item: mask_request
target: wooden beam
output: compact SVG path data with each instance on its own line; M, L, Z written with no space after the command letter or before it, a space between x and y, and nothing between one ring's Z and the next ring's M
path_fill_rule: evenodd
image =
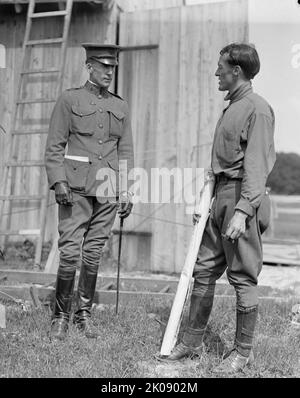
M178 277L169 276L161 277L131 277L120 277L120 283L121 289L125 291L135 291L166 293L166 287L168 287L168 293L172 294L176 291L178 283ZM5 281L12 284L19 283L33 285L31 284L44 285L43 288L52 287L55 285L56 279L56 274L42 272L2 269L0 272L0 280L5 277ZM97 289L103 290L112 285L116 286L116 276L106 275L100 275L99 273L97 281ZM217 281L216 294L233 294L234 290L232 286L226 280L222 278ZM260 297L261 296L271 295L274 290L271 286L259 285L258 288ZM79 271L76 276L76 282L79 278ZM0 286L0 290L5 286Z
M177 287L178 279L174 277L170 277L165 279L158 279L143 277L121 277L120 280L121 285L124 289L147 290L158 291L162 289L167 285L174 291L175 291ZM56 281L56 274L50 273L29 271L9 270L2 269L0 272L0 278L5 276L7 280L14 283L25 283L45 285L46 284L50 284ZM98 280L97 282L101 287L110 284L116 284L116 276L106 276L98 275ZM78 273L77 276L78 279Z
M1 270L0 271L0 279L5 276L8 281L12 282L25 283L46 284L55 281L56 275L42 272L26 271L12 270L8 269L8 270L3 269Z
M120 291L120 302L123 304L127 304L130 302L137 302L139 297L148 298L148 297L155 298L162 298L172 300L174 294L166 293L161 293L133 291ZM16 285L14 286L0 286L0 297L2 292L20 300L31 300L32 296L30 292L30 287ZM95 290L94 303L99 304L113 304L116 299L116 291L106 290ZM43 288L45 287L36 287L36 291L38 299L42 302L50 302L54 297L55 288L51 287ZM74 294L74 298L77 292L75 289Z
M33 284L40 285L36 288L41 290L42 298L47 296L51 291L55 289L56 275L41 272L10 270L0 270L0 277L6 277L6 285L0 285L0 291L4 289L9 289L13 292L14 286L10 286L16 283L23 283L17 288L23 287L23 293L18 293L16 298L23 298L22 294L26 297L31 300L30 288ZM121 277L120 280L121 291L130 292L136 297L138 293L147 295L151 294L155 294L169 294L174 295L177 289L178 283L178 279L175 277L162 278L158 279L149 277ZM104 292L108 292L115 294L116 276L104 276L98 275L97 285L96 290ZM230 298L234 293L233 287L228 283L226 279L221 279L217 282L216 289L216 295L228 295ZM258 285L259 296L262 297L274 295L274 289L270 286ZM78 272L75 280L78 281ZM8 281L11 285L7 286ZM27 288L24 284L28 284ZM107 289L110 285L110 290Z
M144 299L163 299L165 304L171 304L174 298L175 293L162 293L156 292L134 291L119 291L119 300L121 305L127 305L132 303L136 304L140 303L143 304ZM0 297L2 292L20 300L31 300L30 287L26 287L17 285L15 286L1 286L0 291ZM96 290L94 298L94 304L115 304L116 298L116 291ZM52 301L54 297L55 289L51 287L46 288L42 287L37 287L36 292L38 299L43 303L48 303ZM297 303L297 297L293 296L277 297L279 296L260 296L260 300L287 302L293 300ZM215 299L231 299L235 300L236 296L232 294L231 295L225 294L215 294ZM73 296L76 297L76 289Z

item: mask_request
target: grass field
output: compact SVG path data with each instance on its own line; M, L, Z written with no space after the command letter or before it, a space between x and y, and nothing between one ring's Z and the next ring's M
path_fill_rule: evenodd
M169 308L160 300L141 299L135 306L121 307L117 317L114 312L114 307L104 307L100 310L94 310L95 323L99 328L102 337L96 340L89 340L82 336L71 326L68 339L64 342L51 342L49 336L50 311L46 307L40 310L32 309L25 313L19 306L7 306L7 328L0 331L0 377L5 378L27 378L31 377L44 378L85 378L90 377L94 378L187 377L217 377L211 372L222 359L222 343L230 347L233 341L235 326L235 304L232 298L220 298L215 300L214 307L205 341L205 347L202 357L196 360L189 360L173 365L163 364L155 359L154 354L159 352L162 333L159 323L155 321L154 316L164 320L168 318ZM278 303L268 300L261 303L254 351L256 359L255 365L244 373L240 373L235 377L258 378L281 378L300 377L299 361L300 339L300 330L290 328L290 318L291 302Z
M17 305L7 305L7 328L0 331L0 377L5 378L67 378L131 378L184 377L189 378L218 377L211 372L221 360L224 346L230 348L233 342L235 327L235 301L230 298L216 298L205 341L204 353L200 359L188 360L172 365L164 364L156 360L155 356L159 351L163 332L155 317L167 321L170 308L164 301L140 298L139 302L127 307L121 307L118 317L114 312L114 306L103 306L101 310L94 310L94 320L101 334L99 340L88 340L80 335L71 324L69 338L64 342L52 342L49 337L50 311L46 306L42 310L30 309L25 312ZM283 378L300 377L300 329L293 329L290 324L291 308L296 298L287 302L276 302L272 300L262 300L259 310L259 318L255 338L254 352L256 359L255 365L235 377L258 378ZM300 239L300 206L297 202L293 207L298 210L294 214L278 212L274 221L274 237L280 239ZM18 247L13 246L8 250L5 262L0 259L0 266L6 268L33 269L33 248L21 243ZM278 297L279 293L274 290L273 294L264 292L261 296L272 295ZM45 248L44 260L50 246Z

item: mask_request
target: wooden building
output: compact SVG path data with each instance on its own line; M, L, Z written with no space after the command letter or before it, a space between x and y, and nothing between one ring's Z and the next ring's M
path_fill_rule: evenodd
M110 1L105 4L89 2L75 4L72 16L67 55L67 63L64 84L65 88L77 86L83 83L87 76L84 70L84 51L79 44L85 41L118 43L128 51L121 52L116 85L118 93L128 101L131 112L135 151L135 165L148 171L150 177L152 168L166 168L170 170L176 168L203 168L208 166L213 133L216 121L223 106L223 94L218 92L216 79L214 75L220 49L231 41L248 41L248 25L247 20L248 0L233 0L188 6L188 1L180 0L157 1L153 0L118 0L114 4ZM139 203L134 206L133 215L126 219L122 263L129 270L173 273L181 270L192 230L191 215L187 213L187 203L174 203L172 197L178 193L173 192L170 203ZM24 31L25 15L23 11L18 14L12 6L3 8L3 3L14 3L8 0L0 2L0 43L6 47L7 68L0 70L0 124L9 132L11 112L19 68L19 56ZM22 187L29 190L40 190L46 176L42 174L19 176ZM56 231L55 208L53 196L48 211L46 240L54 239ZM44 139L35 142L32 136L32 141L25 143L23 149L26 155L39 157L43 151ZM14 222L21 228L20 222L33 226L37 216L37 210L15 217ZM55 60L55 47L47 51L42 51L35 57L45 63ZM0 159L1 165L6 157L5 144L6 136L0 133ZM40 25L40 35L59 28L52 21L52 25ZM108 245L116 258L117 236L115 233ZM43 115L39 109L27 117L36 118L36 123L43 123ZM45 89L47 82L42 85L35 84L32 90ZM118 230L118 219L113 229ZM173 179L170 188L175 186Z

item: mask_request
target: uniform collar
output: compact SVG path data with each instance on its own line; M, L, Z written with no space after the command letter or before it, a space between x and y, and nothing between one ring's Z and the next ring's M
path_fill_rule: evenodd
M225 101L230 100L230 104L237 101L241 99L248 94L253 92L252 84L249 80L249 82L244 83L241 85L231 93L228 92L224 99Z
M102 95L102 96L106 94L107 94L107 90L104 88L100 87L94 83L89 80L87 80L83 87L90 92L97 96Z

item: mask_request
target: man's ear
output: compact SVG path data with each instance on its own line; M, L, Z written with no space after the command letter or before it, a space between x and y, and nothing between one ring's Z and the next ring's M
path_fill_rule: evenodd
M235 65L233 68L233 74L238 77L239 76L243 73L243 72L240 66L239 65Z
M93 71L93 68L91 63L87 63L86 66L87 71L90 73Z

